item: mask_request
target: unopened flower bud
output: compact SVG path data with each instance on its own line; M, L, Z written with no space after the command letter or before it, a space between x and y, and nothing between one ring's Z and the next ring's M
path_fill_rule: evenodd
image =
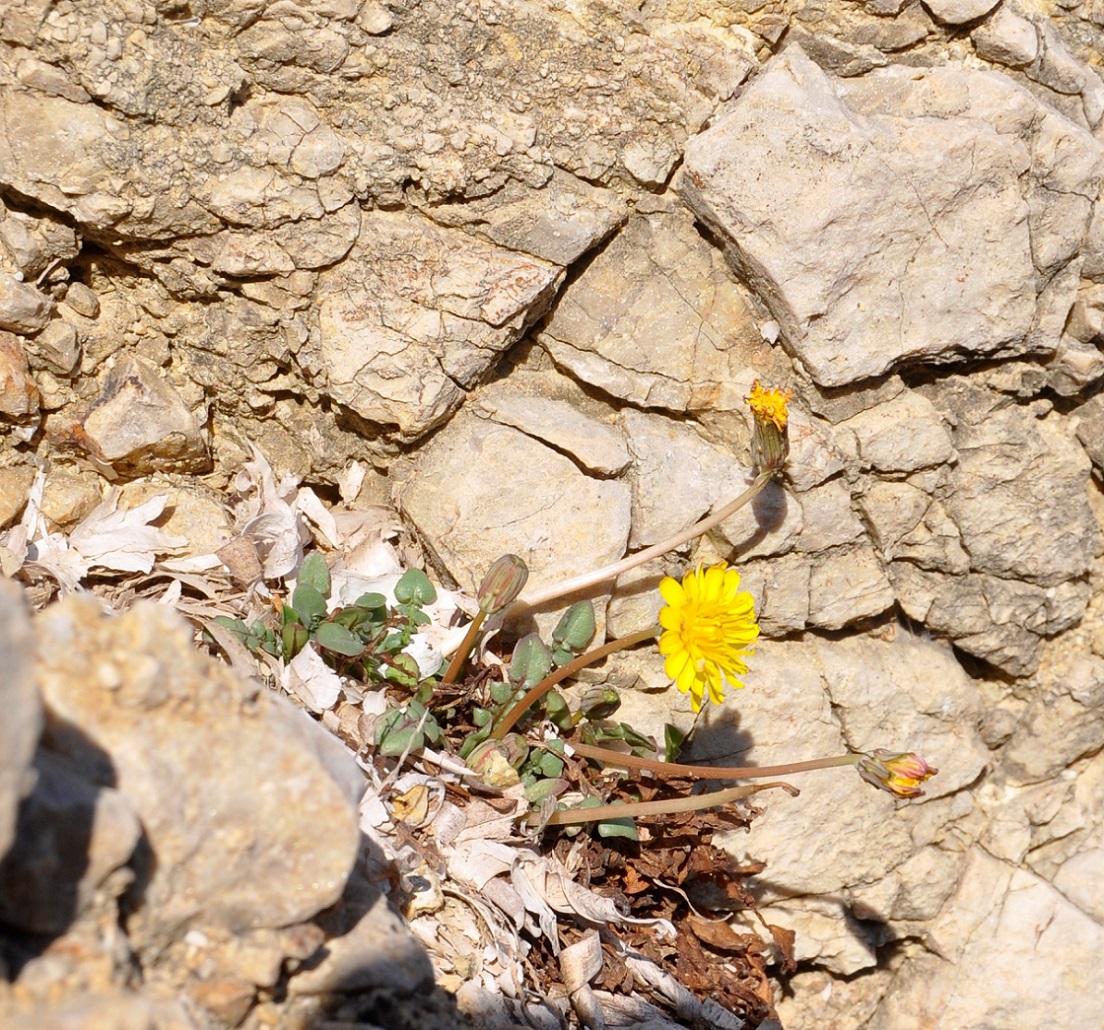
M873 785L890 793L899 798L914 798L924 795L919 785L939 772L914 753L898 753L879 748L862 756L856 766L861 777Z
M521 558L512 554L506 554L495 561L486 574L477 592L477 601L480 611L488 615L496 614L504 609L519 596L528 578L528 567Z

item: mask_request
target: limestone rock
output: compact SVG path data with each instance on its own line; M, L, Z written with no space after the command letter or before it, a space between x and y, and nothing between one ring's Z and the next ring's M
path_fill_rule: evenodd
M36 786L21 807L15 843L0 865L0 916L5 924L35 934L59 935L81 916L110 875L128 864L143 832L138 817L123 794L109 786L87 782L66 760L45 749L40 749L35 759ZM112 894L121 894L134 878L129 869L116 883Z
M69 226L49 217L35 217L19 211L8 211L4 214L0 203L0 255L6 254L14 268L21 273L23 282L35 279L56 262L68 261L77 256L80 249L75 231Z
M861 782L851 768L814 772L792 780L802 791L799 805L773 796L751 835L725 835L725 847L742 857L769 859L762 895L767 902L802 894L833 895L882 879L919 850L915 837L928 809L975 780L989 755L974 729L979 705L972 685L946 645L898 631L887 639L865 636L836 640L779 643L760 640L745 680L746 688L734 695L731 714L724 708L709 711L709 721L695 733L695 757L717 764L772 764L877 747L905 747L919 753L942 772L927 784L929 799L895 809L893 799Z
M1085 497L1084 484L1089 471L1083 454L1061 427L1050 420L1035 418L1027 411L965 381L947 380L933 391L933 400L956 422L952 438L960 459L950 475L945 506L958 528L973 571L1050 587L1085 575L1101 545L1101 532ZM1002 513L999 519L992 518L995 509Z
M38 388L31 374L22 341L11 333L0 330L0 415L15 420L23 420L38 413L40 396Z
M939 22L950 25L961 25L975 20L987 14L996 6L999 0L925 0L925 5Z
M429 212L438 224L461 226L485 236L497 245L526 253L565 267L610 236L626 220L627 206L612 190L598 188L562 171L556 171L538 191L519 183L508 183L492 197L474 199L461 204L434 204Z
M16 517L23 508L35 476L35 469L28 465L14 465L0 468L0 529L6 528Z
M661 212L632 219L566 289L537 337L557 365L582 382L635 405L677 411L740 411L754 376L748 368L751 352L761 341L751 313L716 251L706 245L684 215Z
M1070 661L1065 674L1058 684L1033 699L1011 739L1002 752L1002 765L1011 779L1018 782L1037 782L1057 776L1084 755L1094 753L1104 746L1104 660L1090 655L1081 655Z
M947 428L931 401L917 393L906 391L890 401L866 410L839 424L836 431L853 433L857 443L857 451L863 465L881 472L911 472L921 468L951 463L956 457Z
M587 477L571 461L521 432L461 413L421 450L417 471L398 488L397 501L402 511L412 520L448 572L466 590L474 592L490 564L504 553L517 553L529 566L531 584L546 584L607 564L624 556L630 525L630 488L624 483Z
M903 560L889 566L894 588L902 609L911 618L925 624L932 631L952 639L957 646L1014 676L1029 675L1038 668L1040 638L1052 636L1074 625L1082 618L1092 592L1086 582L1072 581L1049 587L973 573L953 577L926 571Z
M128 921L128 933L137 949L166 947L192 925L222 927L235 931L285 926L308 918L340 897L358 848L357 814L345 791L299 741L307 718L270 693L250 686L194 649L190 632L170 610L155 604L139 605L119 618L104 618L96 602L74 599L55 605L37 620L39 682L49 714L46 742L92 784L115 787L138 812L148 845L148 862L139 866L138 895L143 901Z
M490 246L459 231L442 229L416 215L376 212L364 216L360 241L346 262L320 275L318 289L319 323L316 358L331 397L364 419L396 430L401 438L413 441L441 423L460 405L464 390L475 386L500 355L549 304L563 272L550 263Z
M1037 30L1033 24L1006 4L1001 4L985 21L971 32L971 38L980 57L1011 67L1021 67L1031 64L1038 55L1040 45Z
M43 722L41 702L33 680L31 653L31 629L21 590L11 581L0 580L0 650L5 656L5 671L0 680L0 704L5 716L0 722L0 860L7 853L14 838L17 815L21 800L32 791L36 776L31 764Z
M642 413L627 409L621 416L633 462L631 481L633 499L632 526L628 545L635 550L650 546L686 528L706 515L715 502L727 503L748 486L734 474L735 457L708 443L691 426L649 413Z
M201 471L210 464L206 444L196 419L171 384L141 359L129 358L118 363L105 378L100 394L92 403L82 420L84 444L95 458L122 471L140 474L157 470L174 471Z
M1037 312L1035 281L1041 289L1082 244L1104 164L1102 146L1000 74L945 67L917 77L902 68L888 68L860 79L833 82L796 47L790 47L751 85L724 118L690 143L680 189L695 212L728 242L730 258L767 302L783 330L783 340L821 386L838 386L882 373L904 359L950 360L964 354L1001 356L1053 349L1057 340L1032 332ZM1045 178L1020 180L1031 164L1056 167L1054 145L1060 138L1072 153L1059 190ZM1058 310L1073 299L1066 286L1047 302Z
M565 400L535 396L498 389L481 393L474 411L500 424L512 426L574 458L588 471L608 477L622 473L631 460L624 433L619 428L586 415Z
M869 545L835 548L814 562L810 576L808 624L831 630L839 629L845 626L883 613L893 605L895 600L894 592L883 566Z
M55 306L49 297L5 272L0 272L0 330L7 330L20 333L33 333L43 328L50 318Z
M973 848L953 898L930 930L931 947L904 961L868 1026L873 1030L888 1030L931 1023L965 1027L996 1026L1094 1026L1104 1021L1104 1003L1088 970L1068 960L1071 955L1096 953L1104 944L1104 933L1098 923L1042 879L1025 870L1018 870ZM1062 976L1023 976L1024 969L1063 969ZM978 982L990 985L984 992L977 991Z

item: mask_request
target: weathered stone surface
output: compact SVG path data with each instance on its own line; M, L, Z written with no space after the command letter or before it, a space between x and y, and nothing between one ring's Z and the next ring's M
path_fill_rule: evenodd
M1039 782L1056 776L1084 755L1095 753L1104 747L1104 660L1090 655L1080 655L1071 660L1056 684L1032 700L1019 726L1002 751L1002 765L1008 776L1015 782Z
M21 273L23 281L37 278L55 262L68 261L77 256L80 250L75 231L71 227L51 218L33 216L15 210L3 213L3 206L0 202L0 263L6 255L14 269Z
M959 576L948 576L923 570L903 560L889 567L898 602L909 617L925 624L932 631L946 636L958 646L1016 677L1030 674L1038 667L1040 638L1052 636L1080 622L1091 594L1088 584L1076 580L1049 587L973 573Z
M103 462L134 475L154 471L200 471L210 465L206 442L195 417L169 382L147 363L134 357L119 362L106 376L101 391L82 419L83 441L90 453Z
M627 409L622 419L633 461L631 476L633 503L629 546L635 550L650 546L686 528L707 514L715 501L726 503L747 488L733 455L711 445L689 426L657 415L642 413ZM655 489L662 482L663 489Z
M35 758L36 784L21 806L15 842L0 866L0 916L5 924L35 934L61 934L79 918L110 875L128 863L143 832L138 817L124 795L106 785L91 783L78 774L65 759L41 748ZM120 894L134 878L129 871L116 884L113 894Z
M627 207L622 199L611 190L598 188L562 171L557 171L539 190L514 182L508 183L491 197L479 198L462 203L432 205L426 212L439 224L462 227L484 236L497 245L526 253L566 267L612 234L626 219Z
M563 292L552 316L537 337L559 367L581 381L635 405L676 411L739 410L754 377L748 367L752 350L762 343L747 305L716 252L703 241L683 214L658 213L633 219Z
M529 395L500 388L481 392L473 411L500 424L514 427L572 457L588 471L608 476L618 475L627 467L631 459L624 432L617 427L584 414L566 400Z
M863 465L880 472L911 472L921 468L952 463L956 457L946 425L931 401L917 393L906 391L892 400L862 412L838 425L835 431L854 433L858 455Z
M0 529L4 528L13 521L22 509L26 501L29 489L35 477L35 469L28 465L15 464L8 467L0 468Z
M1001 4L986 20L971 32L971 38L979 57L1012 67L1020 67L1031 64L1038 55L1040 43L1037 31L1033 23L1016 12L1006 4Z
M931 947L904 962L869 1024L872 1030L895 1030L932 1024L967 1027L994 1026L1094 1026L1104 1021L1104 1002L1088 969L1069 960L1072 955L1095 953L1104 946L1104 933L1098 923L1041 878L997 860L973 848L954 895L930 930ZM1061 976L1045 975L1044 970L1062 969ZM1023 976L1023 970L1040 970L1039 976ZM988 986L979 992L979 982Z
M1068 899L1099 922L1104 912L1104 904L1096 887L1104 861L1104 821L1101 817L1104 794L1104 757L1098 754L1090 760L1080 763L1056 781L1028 790L1027 804L1023 805L1021 822L1028 840L1027 863L1033 871L1052 883Z
M939 22L951 25L961 25L975 20L989 13L997 4L1000 0L925 0L925 5Z
M773 797L751 835L726 834L724 846L741 856L767 858L770 863L762 885L767 902L802 894L837 895L882 879L922 849L925 810L951 799L983 770L989 754L974 729L979 704L974 688L947 645L898 630L886 640L871 636L781 644L762 640L730 713L723 708L709 712L708 722L696 732L695 755L718 764L772 764L845 751L908 745L942 772L928 784L930 799L895 809L892 799L862 783L852 769L832 769L792 777L802 793L798 805ZM933 891L948 890L950 885L932 883Z
M319 325L315 359L326 379L328 395L363 418L395 429L401 438L416 439L443 422L503 352L550 303L563 272L554 264L492 247L457 230L444 230L416 215L376 212L364 216L360 242L345 263L320 275L318 289Z
M882 373L902 359L948 360L964 353L1006 355L1054 348L1057 340L1032 337L1036 316L1034 256L1042 287L1085 238L1092 201L1104 170L1101 146L1084 132L1039 105L1030 94L1001 75L947 67L918 78L898 67L845 83L832 81L795 47L778 57L721 121L690 143L680 189L688 202L730 245L730 255L783 327L783 339L821 385L837 386ZM1059 137L1073 156L1061 189L1052 191L1048 180L1021 180L1032 160L1045 167Z
M881 614L893 605L895 598L893 589L882 565L873 550L867 544L854 547L836 548L814 561L810 575L809 612L808 620L810 625L832 630Z
M0 722L0 859L7 854L14 837L20 801L33 789L36 775L31 764L43 722L41 702L33 680L31 654L32 636L22 591L13 583L0 579L0 652L5 655L5 671L0 680L0 704L5 716Z
M7 330L20 333L32 333L44 328L56 306L50 298L6 272L0 272L0 330Z
M421 452L417 470L399 489L396 497L402 511L413 521L450 575L466 590L474 592L490 564L504 553L517 553L529 566L531 584L546 584L610 563L624 555L630 525L630 489L626 484L584 476L573 462L521 432L461 414L433 438Z
M1104 478L1104 396L1098 395L1080 408L1078 412L1079 419L1076 430L1077 438L1081 443L1093 464L1099 478Z
M17 421L38 414L40 394L29 367L22 340L11 333L0 330L0 415Z
M68 376L73 372L80 358L80 345L76 328L70 323L62 318L55 318L50 321L45 328L27 343L27 349L37 368L44 367L61 376Z
M308 721L270 692L257 690L193 649L190 631L174 613L156 604L140 605L119 618L105 618L94 601L71 600L54 606L37 621L39 681L50 716L46 740L93 784L116 786L138 813L149 845L151 862L139 871L141 905L128 920L128 933L137 948L164 948L190 925L211 925L237 931L286 926L309 917L339 898L358 849L356 812L345 791L299 740Z
M1050 587L1085 575L1101 545L1101 531L1086 498L1084 486L1088 471L1083 452L1073 443L1064 427L960 379L940 383L930 394L937 407L949 413L955 424L953 440L960 459L950 475L945 506L958 528L973 571Z
M923 569L962 574L969 570L969 556L962 546L960 533L941 502L932 498L929 492L907 482L873 481L860 498L860 505L870 527L872 537L886 561L906 560Z

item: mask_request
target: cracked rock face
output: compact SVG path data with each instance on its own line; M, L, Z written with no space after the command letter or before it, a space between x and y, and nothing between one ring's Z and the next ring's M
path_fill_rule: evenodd
M799 964L779 1008L788 1029L882 1027L940 1020L961 1030L1102 1023L1096 982L1104 777L1102 543L1104 460L1104 81L1097 69L1104 36L1092 4L1042 10L986 0L701 4L612 2L563 5L435 0L193 0L189 3L7 0L0 16L0 533L17 526L40 465L45 528L68 532L99 504L109 480L130 506L174 486L163 528L214 551L230 532L221 500L257 444L276 469L333 492L353 460L374 468L375 498L398 506L442 576L470 591L503 551L524 556L536 586L622 558L714 511L749 484L751 428L744 401L755 380L792 389L787 477L700 541L643 567L599 599L599 633L629 634L656 619L658 579L700 562L733 561L755 599L763 634L746 685L699 727L698 756L766 764L873 746L913 747L941 770L924 802L898 810L844 775L803 781L800 801L772 801L751 835L728 842L744 858L764 861L763 913L796 932ZM1 590L0 652L9 657L0 686L0 923L62 938L28 975L88 995L88 1008L159 1026L191 1026L193 1001L220 1025L238 1025L286 970L332 944L333 961L291 980L291 996L310 997L374 958L428 986L426 957L375 897L312 921L341 891L357 848L345 773L307 723L195 658L186 634L157 606L111 621L74 602L29 622L18 599ZM633 720L654 733L690 715L644 648L625 658ZM149 892L126 938L158 989L137 996L98 927L116 926L139 884ZM65 867L78 827L89 861Z

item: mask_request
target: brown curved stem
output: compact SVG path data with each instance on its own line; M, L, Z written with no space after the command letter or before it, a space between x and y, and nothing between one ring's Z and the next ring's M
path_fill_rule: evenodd
M485 611L479 610L475 615L465 634L444 675L441 680L441 684L447 684L455 682L464 664L474 645L479 630L486 616Z
M658 625L623 638L619 638L574 659L543 679L530 690L510 709L496 726L491 734L491 739L501 740L510 731L525 712L559 682L573 675L583 668L617 651L630 647L647 639L657 636L661 629Z
M554 812L543 825L570 825L622 818L631 818L702 810L727 804L768 789L780 788L797 797L800 791L783 781L764 784L738 786L705 794L659 801L619 803L582 808L565 809ZM531 813L527 820L530 825L539 825L541 821L538 813Z
M772 477L772 472L766 471L759 474L748 489L721 509L684 530L663 541L601 569L579 575L525 595L508 608L502 617L507 621L527 610L557 598L580 591L594 585L615 579L626 572L652 559L658 557L707 532L723 522L757 496Z
M792 775L796 773L855 764L863 757L857 753L772 766L712 767L665 762L657 759L650 759L582 743L567 743L568 747L576 754L617 767L651 772L660 777L687 777L706 780L719 779L751 779Z

